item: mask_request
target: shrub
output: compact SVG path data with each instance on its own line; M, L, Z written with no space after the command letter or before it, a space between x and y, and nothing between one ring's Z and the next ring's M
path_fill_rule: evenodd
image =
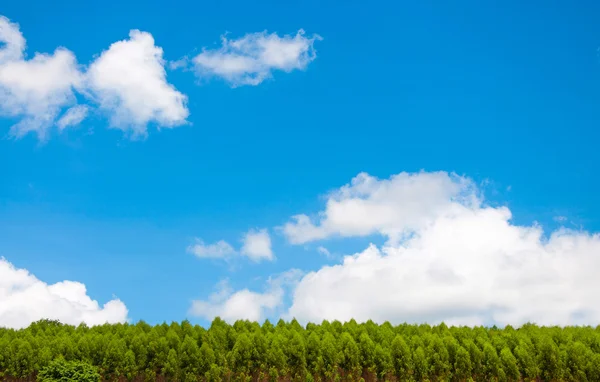
M95 367L84 362L78 361L65 361L62 357L51 362L39 372L37 380L41 382L100 382L100 376Z

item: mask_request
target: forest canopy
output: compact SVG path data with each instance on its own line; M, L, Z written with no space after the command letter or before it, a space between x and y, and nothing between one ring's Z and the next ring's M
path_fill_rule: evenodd
M455 327L403 324L399 325L335 321L303 326L296 321L260 324L256 322L238 321L231 325L216 317L207 329L186 321L152 326L142 321L135 324L112 324L90 327L83 324L76 327L49 320L39 321L22 330L0 329L0 375L5 379L37 380L51 381L61 373L78 373L94 380L100 376L102 380L173 381L377 381L600 381L600 327L539 327L531 323L518 328Z

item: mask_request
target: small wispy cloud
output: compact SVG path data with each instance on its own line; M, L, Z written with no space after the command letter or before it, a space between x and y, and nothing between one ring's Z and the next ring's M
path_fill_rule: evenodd
M305 32L301 29L293 36L289 35L279 36L275 33L260 32L247 34L239 39L230 40L222 36L222 46L218 49L206 49L191 60L199 77L222 77L234 87L244 85L258 85L266 79L272 77L272 73L277 70L287 72L305 69L316 57L316 51L314 47L314 42L323 39L316 34L310 37L305 37ZM176 67L182 64L176 61Z
M62 117L58 120L57 125L61 131L68 127L75 126L79 125L87 116L89 111L89 107L85 105L77 105L72 107L66 111Z
M292 269L270 278L267 282L267 286L263 292L258 292L247 289L236 291L230 286L229 281L225 279L218 283L216 287L216 291L205 300L194 300L188 312L191 316L200 317L210 320L218 316L224 320L232 323L237 320L244 319L255 321L259 321L265 318L267 314L274 313L283 306L286 289L291 289L296 285L304 273L297 269Z
M216 242L208 244L199 238L196 238L194 243L187 247L187 252L193 254L199 258L204 258L221 259L230 262L234 257L239 256L247 257L254 262L259 262L265 260L272 261L275 257L272 248L270 235L266 229L251 229L242 236L242 247L238 252L231 244L224 240L220 240Z
M238 253L229 243L223 240L210 244L206 244L203 240L196 238L195 243L187 247L187 252L193 254L198 257L201 258L226 259Z
M322 246L320 246L317 248L317 252L329 259L331 259L333 256L330 251L326 248Z

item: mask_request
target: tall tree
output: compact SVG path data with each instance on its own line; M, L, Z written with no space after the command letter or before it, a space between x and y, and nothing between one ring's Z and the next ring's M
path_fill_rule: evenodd
M516 359L508 347L501 350L500 355L501 362L504 373L508 382L517 382L521 380L521 377Z
M395 372L398 381L410 381L414 373L413 363L410 349L403 337L397 334L391 344L391 354Z
M472 365L470 356L467 350L463 346L458 345L456 349L455 357L453 368L453 374L454 380L459 382L468 381L472 376Z
M344 332L341 336L340 340L339 349L339 366L344 370L346 374L352 378L360 374L360 354L358 346L354 340L354 338L348 332Z
M562 379L563 373L559 351L558 347L551 337L546 335L541 340L539 346L538 362L540 366L542 380L547 382L552 381L558 381Z
M486 381L498 381L502 373L501 372L502 366L499 358L495 348L491 343L485 343L483 351L483 374Z

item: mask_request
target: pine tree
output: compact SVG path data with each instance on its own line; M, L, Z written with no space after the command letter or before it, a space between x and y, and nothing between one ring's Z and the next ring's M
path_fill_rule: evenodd
M454 365L453 366L453 373L455 381L467 381L472 375L472 368L471 359L469 354L467 350L463 347L459 345L456 349Z
M235 373L242 373L247 374L250 372L252 365L252 359L253 349L252 342L249 337L246 333L241 333L243 334L238 335L234 346L231 352L231 359L232 371Z
M552 381L558 381L562 379L563 373L559 351L558 347L552 339L548 336L544 336L539 345L539 351L538 362L540 366L542 380L547 382Z
M413 363L412 358L409 347L402 336L398 335L394 339L391 344L391 354L395 372L398 381L408 381L411 379L414 372L413 369Z
M360 363L362 367L370 372L375 372L376 368L375 361L375 349L376 345L367 332L363 332L359 337L358 343L360 354Z
M306 348L304 342L304 340L298 330L296 329L292 331L291 337L286 348L286 352L288 367L291 375L298 380L302 380L305 378L307 362L306 357Z
M497 353L494 347L489 343L484 344L483 357L483 374L486 381L498 381L501 373L501 363Z
M429 377L430 367L423 347L419 346L415 351L413 355L414 371L415 379L418 381L429 381Z
M360 373L360 354L359 349L356 343L353 338L348 332L344 332L340 338L339 351L339 366L349 375L353 377Z
M179 353L179 367L184 375L190 374L195 375L200 373L200 369L199 365L200 361L200 348L199 348L196 340L188 334L184 339L181 345ZM182 325L182 330L190 331L187 327Z
M163 368L162 373L164 375L170 380L174 380L178 377L179 371L179 364L177 352L173 349L170 349L167 358L167 360Z
M512 353L508 347L501 350L500 355L501 362L503 371L504 371L507 381L512 382L517 382L521 380L519 369L516 358Z
M321 355L321 341L318 334L315 332L313 332L308 336L306 348L307 353L306 357L308 370L309 373L315 376L321 375L325 371L321 369L323 363L323 359Z

